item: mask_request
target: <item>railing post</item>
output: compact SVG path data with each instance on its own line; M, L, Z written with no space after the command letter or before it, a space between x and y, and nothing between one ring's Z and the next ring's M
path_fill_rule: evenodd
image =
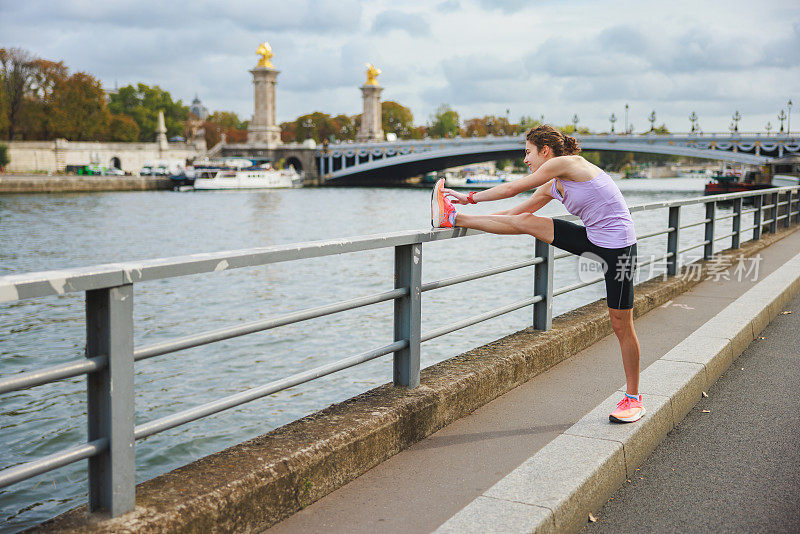
M108 364L103 370L87 374L88 412L88 441L104 438L108 440L108 448L101 455L90 458L88 464L89 498L89 512L105 509L114 517L134 509L135 500L134 407L133 314L133 284L86 291L86 357L108 356Z
M741 236L741 222L742 202L742 198L736 198L733 202L733 206L734 216L732 220L732 231L734 234L732 237L732 244L731 248L736 249L740 248Z
M553 249L551 245L535 238L535 256L543 258L542 262L535 265L534 270L534 292L536 296L540 295L544 298L533 305L533 328L539 330L549 330L552 325L553 278Z
M678 252L679 248L680 218L680 206L673 206L669 208L668 222L668 226L675 229L667 234L667 253L673 254L667 260L667 275L676 275L679 264Z
M759 194L753 197L754 204L753 223L754 226L753 231L753 240L756 241L760 239L762 228L762 217L763 195Z
M796 189L795 188L794 193L796 193L797 199L796 203L797 205L797 211L795 215L795 223L800 223L800 189Z
M774 234L777 233L777 229L778 223L777 219L779 211L779 206L777 205L779 201L779 193L771 193L771 203L773 207L771 208L771 212L770 233Z
M784 226L788 228L791 224L791 213L792 201L793 191L790 190L786 192L787 202L785 211Z
M706 219L710 219L705 224L705 241L709 241L704 247L704 259L710 259L713 257L714 243L715 212L716 201L711 201L706 203Z
M395 246L395 288L409 288L409 295L396 299L394 306L394 341L408 340L408 346L394 353L394 359L393 382L395 386L404 386L412 389L419 386L420 378L421 301L422 243L408 245Z

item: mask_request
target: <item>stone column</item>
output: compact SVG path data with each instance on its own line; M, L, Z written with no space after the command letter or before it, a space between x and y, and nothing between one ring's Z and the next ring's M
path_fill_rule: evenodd
M363 98L363 110L360 129L356 137L356 142L384 141L384 134L382 128L380 95L383 89L377 83L373 84L367 83L361 87Z
M249 126L247 142L251 144L265 144L269 146L281 145L280 127L276 125L276 117L275 88L277 76L280 71L274 68L262 67L256 67L250 71L253 75L254 91L254 111L253 118Z
M165 121L163 111L159 109L158 115L157 130L157 137L156 141L158 145L158 149L161 151L166 151L169 147L166 132Z

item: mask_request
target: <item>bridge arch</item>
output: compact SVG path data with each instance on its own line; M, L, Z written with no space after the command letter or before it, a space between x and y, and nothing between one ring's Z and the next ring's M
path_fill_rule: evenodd
M317 167L323 180L331 184L367 184L396 183L407 177L455 166L486 161L521 157L524 146L524 136L503 137L440 139L434 140L332 145L316 152ZM800 144L796 139L782 138L770 138L756 134L747 137L715 135L648 135L638 136L592 135L579 136L580 146L586 150L634 152L684 156L757 165L766 163L771 156L800 151Z

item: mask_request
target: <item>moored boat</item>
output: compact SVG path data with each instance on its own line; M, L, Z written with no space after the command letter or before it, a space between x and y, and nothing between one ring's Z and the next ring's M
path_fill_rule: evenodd
M296 171L293 166L283 169L274 169L270 163L246 167L236 167L225 165L215 166L209 165L195 168L194 190L258 189L289 188L302 186L304 175Z

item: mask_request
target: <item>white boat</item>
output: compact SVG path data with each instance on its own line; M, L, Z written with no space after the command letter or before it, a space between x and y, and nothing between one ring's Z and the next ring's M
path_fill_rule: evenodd
M677 177L682 178L709 178L712 176L712 172L707 169L676 169Z
M784 175L776 175L778 174L772 176L772 185L779 187L791 186L795 186L800 185L800 176Z
M203 190L246 189L267 189L301 187L303 182L303 174L295 171L294 167L290 166L286 169L274 169L268 163L263 165L240 169L222 168L195 168L194 190Z

